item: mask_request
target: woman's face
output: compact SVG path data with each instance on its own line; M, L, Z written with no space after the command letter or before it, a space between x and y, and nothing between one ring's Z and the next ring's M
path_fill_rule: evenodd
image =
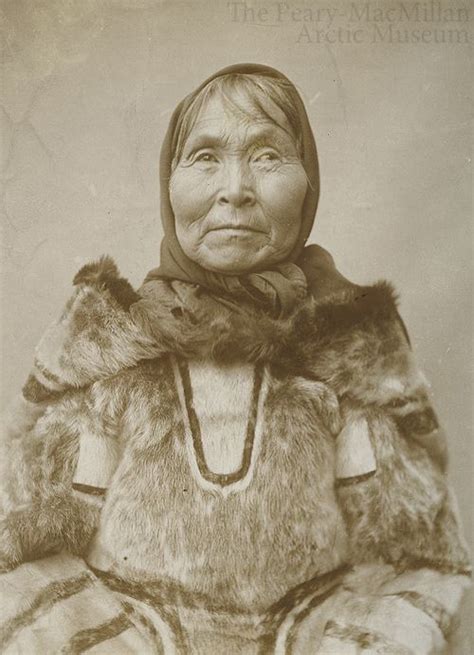
M294 247L300 230L302 209L307 187L307 178L293 139L286 131L263 116L252 119L231 110L217 97L212 97L202 111L184 145L182 156L170 179L170 199L176 222L176 234L184 253L191 259L210 271L237 274L263 268L284 260ZM272 103L272 112L281 111ZM247 99L248 112L254 111Z

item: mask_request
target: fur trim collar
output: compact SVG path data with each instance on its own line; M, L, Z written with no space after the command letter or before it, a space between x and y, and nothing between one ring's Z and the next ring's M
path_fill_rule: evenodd
M407 367L396 356L408 348L396 307L395 295L392 286L384 281L364 288L348 282L337 272L330 257L318 270L320 293L307 298L288 318L273 318L257 307L241 304L239 311L229 307L225 297L210 296L202 287L178 281L153 280L145 283L138 294L119 273L111 257L104 257L80 270L74 280L76 290L60 319L47 330L36 350L35 368L25 387L25 396L31 400L45 400L69 387L83 386L137 364L140 360L156 358L171 353L190 358L209 358L219 361L267 362L281 373L303 375L331 383L339 393L357 395L357 388L367 391L367 367L380 370L380 363L393 370Z

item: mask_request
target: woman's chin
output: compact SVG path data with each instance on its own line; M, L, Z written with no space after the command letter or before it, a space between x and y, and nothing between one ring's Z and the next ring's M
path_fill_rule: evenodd
M248 248L229 248L207 250L199 256L196 261L204 268L212 272L230 275L242 275L265 267L269 256L261 250L254 251Z
M268 236L255 233L238 234L235 238L230 238L222 239L223 235L211 233L213 238L206 238L192 258L204 268L212 272L230 275L241 275L266 266L267 260L273 253L268 247ZM186 253L189 257L192 253Z

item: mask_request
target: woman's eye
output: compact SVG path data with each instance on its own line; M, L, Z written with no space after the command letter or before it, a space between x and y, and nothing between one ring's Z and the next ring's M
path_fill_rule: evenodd
M213 162L217 162L217 158L216 157L213 153L207 152L203 152L199 153L195 156L194 161L199 162L209 163Z
M259 153L254 156L254 161L265 164L266 163L273 163L279 161L280 158L277 152L271 151L264 151L266 152Z

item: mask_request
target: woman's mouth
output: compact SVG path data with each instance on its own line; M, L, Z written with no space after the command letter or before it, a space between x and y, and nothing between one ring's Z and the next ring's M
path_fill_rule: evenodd
M232 244L241 243L252 243L256 241L260 242L263 238L268 239L267 233L262 230L246 225L225 224L213 227L207 231L205 237L216 246L219 245L219 247Z
M234 224L225 224L216 226L209 229L208 232L213 232L217 231L229 233L249 232L254 233L263 233L264 231L260 229L248 225Z

